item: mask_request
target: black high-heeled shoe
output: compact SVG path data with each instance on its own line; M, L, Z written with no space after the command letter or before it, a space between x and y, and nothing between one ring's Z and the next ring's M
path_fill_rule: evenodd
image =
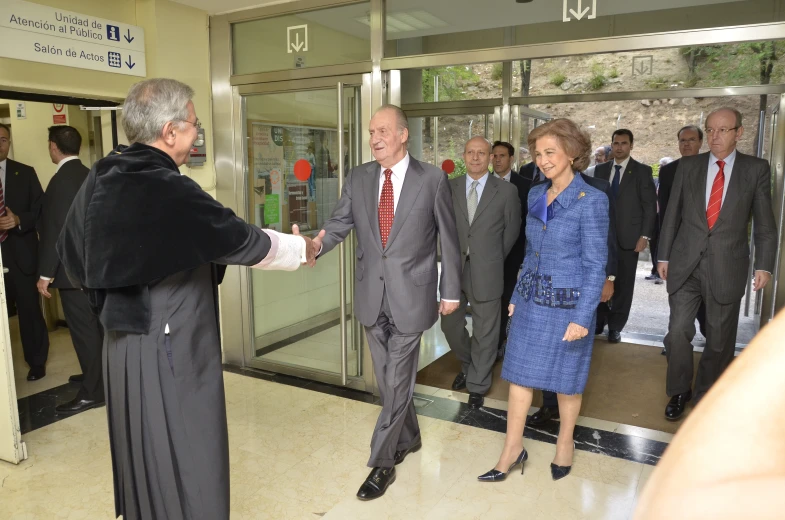
M504 481L509 473L513 470L513 468L519 464L521 465L521 474L523 474L525 461L528 459L528 453L524 448L523 450L516 460L511 464L506 473L493 469L482 475L478 476L478 481L489 482L497 482Z
M570 473L572 466L559 466L551 462L551 469L552 479L555 481L559 480L565 477ZM574 450L575 448L575 442L574 444Z

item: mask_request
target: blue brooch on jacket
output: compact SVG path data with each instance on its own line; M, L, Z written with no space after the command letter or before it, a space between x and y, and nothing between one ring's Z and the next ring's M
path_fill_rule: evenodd
M515 289L525 302L531 300L537 305L554 308L571 309L576 307L580 296L580 290L572 288L553 288L552 276L541 274L528 270L520 277Z

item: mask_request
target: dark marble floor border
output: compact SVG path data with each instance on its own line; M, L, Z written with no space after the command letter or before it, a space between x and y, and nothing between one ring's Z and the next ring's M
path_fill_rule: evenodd
M58 415L55 411L55 407L71 400L75 397L80 387L80 383L67 383L17 400L21 433L25 434L40 428L50 425L74 415Z
M575 429L574 437L577 449L649 465L657 465L669 443L577 425ZM425 416L502 433L506 431L507 411L489 408L472 409L465 403L445 398L415 393L415 405L418 415ZM266 372L255 369L224 365L224 371L316 391L339 397L380 405L380 400L371 394L357 390L317 382L286 375ZM559 427L558 421L551 421L542 427L526 427L524 438L555 444Z
M649 465L656 465L667 447L668 443L577 425L574 436L577 449ZM425 416L502 433L506 431L507 411L490 408L471 409L467 404L445 398L415 393L415 405L418 414ZM57 415L54 407L74 398L79 388L79 384L69 383L18 400L21 433L25 434L72 416ZM282 374L272 373L255 369L223 365L226 372L319 392L338 397L379 405L379 399L371 394L357 390L323 383ZM555 444L560 424L556 420L541 427L526 427L524 438Z
M294 335L286 339L256 350L256 358L270 353L317 334L336 326L340 324L340 319L336 319L334 320Z

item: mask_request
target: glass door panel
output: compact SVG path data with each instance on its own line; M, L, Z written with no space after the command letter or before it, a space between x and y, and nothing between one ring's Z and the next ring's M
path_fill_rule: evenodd
M288 234L296 223L303 235L315 236L331 214L340 197L340 185L356 163L359 127L360 87L343 86L325 89L244 96L243 102L245 127L249 215L253 224ZM352 318L352 297L354 274L354 238L351 234L342 246L321 257L314 268L305 267L293 272L251 270L251 286L253 317L253 366L345 384L348 378L359 376L361 364L358 329Z

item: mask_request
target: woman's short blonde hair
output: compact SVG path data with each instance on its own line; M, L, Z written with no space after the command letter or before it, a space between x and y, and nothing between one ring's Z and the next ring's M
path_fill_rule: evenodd
M556 119L535 128L528 136L528 145L533 157L536 152L536 141L541 138L548 136L555 137L566 154L572 158L573 162L572 166L574 171L582 172L588 168L590 164L590 158L592 151L591 139L587 132L583 131L571 120L564 118Z

